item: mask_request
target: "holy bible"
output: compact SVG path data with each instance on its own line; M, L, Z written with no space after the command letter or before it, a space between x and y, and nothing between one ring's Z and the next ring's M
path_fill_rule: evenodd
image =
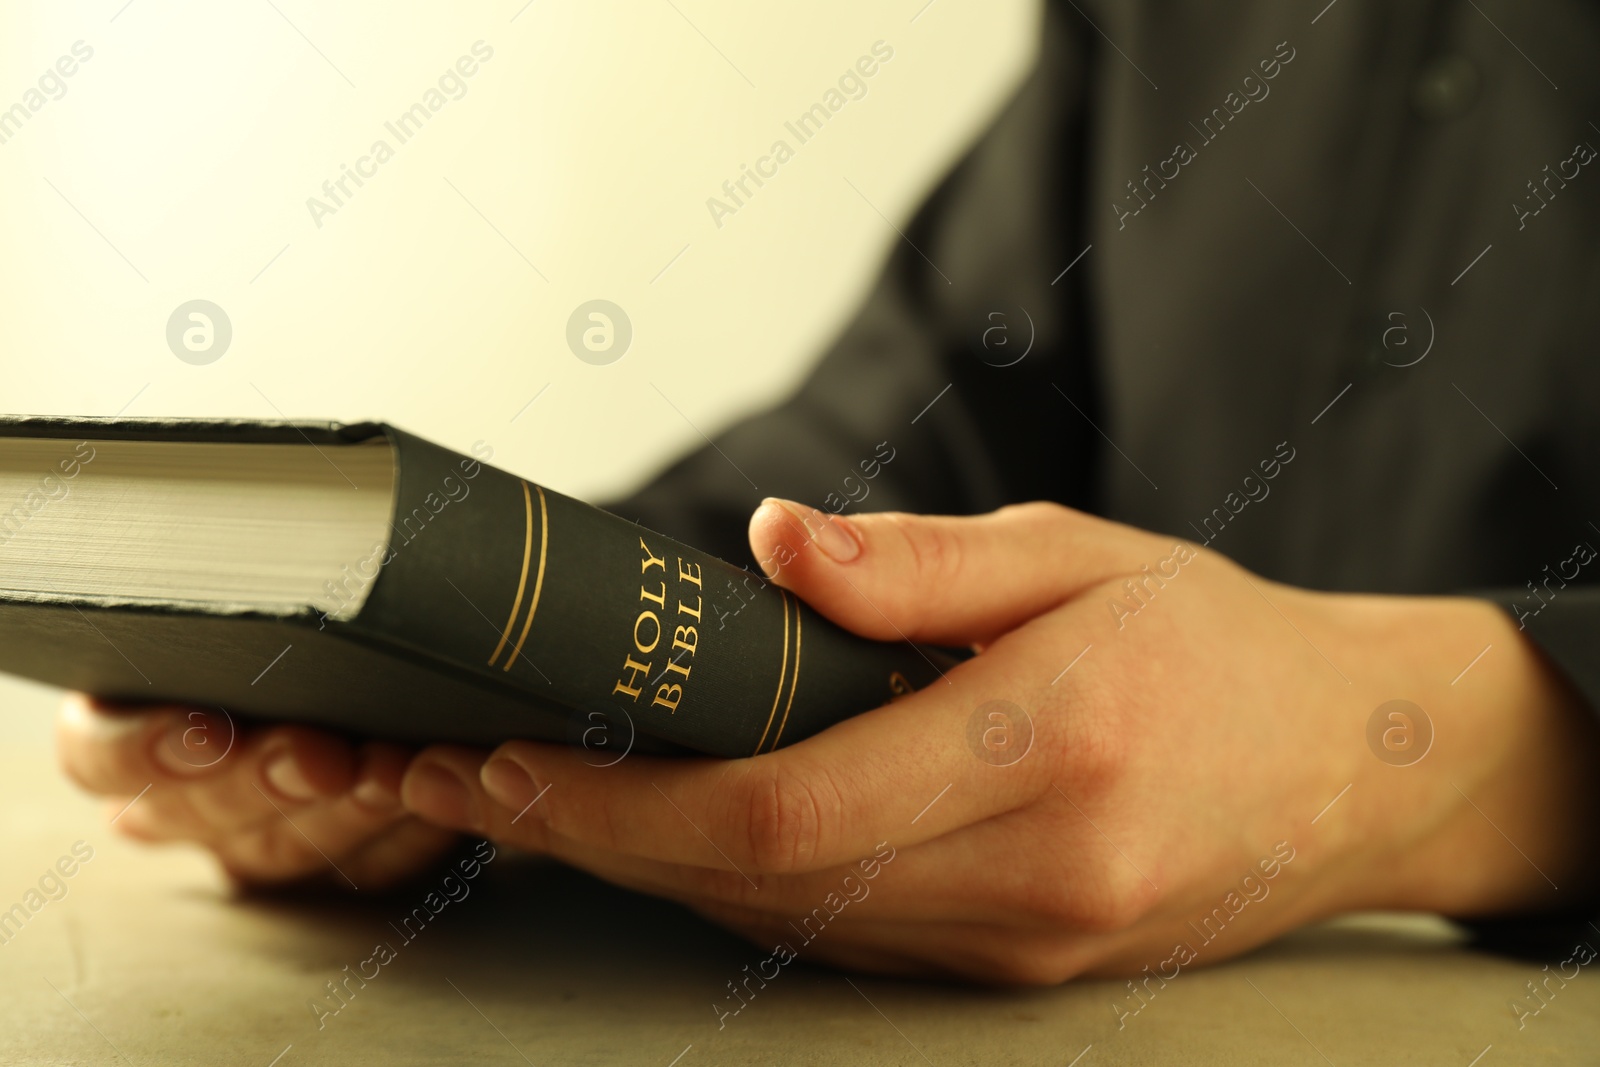
M761 576L488 464L486 447L463 455L384 424L0 417L0 670L121 702L189 704L249 718L309 723L360 737L489 744L515 738L570 742L608 751L687 751L739 758L772 751L932 682L955 661L941 650L867 640L843 631Z

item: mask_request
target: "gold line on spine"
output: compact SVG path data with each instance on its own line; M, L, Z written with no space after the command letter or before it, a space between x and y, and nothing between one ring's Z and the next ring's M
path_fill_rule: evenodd
M535 486L539 497L541 530L539 563L534 587L526 619L514 649L503 668L507 673L521 654L530 630L539 603L546 568L548 541L548 514L546 496L542 487Z
M769 714L769 718L753 754L759 754L771 729L782 694L784 680L788 667L788 643L789 633L788 594L780 589L780 600L784 615L784 630L780 674L772 708ZM798 616L798 604L796 611Z
M533 534L531 497L528 483L523 480L522 485L525 501L526 524L525 547L521 573L512 611L499 642L489 660L489 665L495 665L510 638L511 633L519 614L530 565Z
M774 738L770 751L776 750L787 722L797 687L800 664L802 633L800 603L797 598L795 616L795 643L793 668L791 672L789 697L784 710L784 715L779 725L778 731Z

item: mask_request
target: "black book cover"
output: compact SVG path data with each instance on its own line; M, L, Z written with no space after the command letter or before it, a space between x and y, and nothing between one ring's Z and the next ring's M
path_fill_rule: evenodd
M382 436L390 442L397 466L390 536L328 578L325 602L280 615L209 605L21 594L0 589L0 670L123 701L192 703L250 717L313 723L361 736L487 744L514 738L566 741L617 752L690 750L736 758L773 750L935 680L955 660L939 650L869 641L843 631L759 576L574 499L389 426L228 421L0 418L0 437L58 438L69 457L78 442L141 440L312 445L337 466L340 448Z

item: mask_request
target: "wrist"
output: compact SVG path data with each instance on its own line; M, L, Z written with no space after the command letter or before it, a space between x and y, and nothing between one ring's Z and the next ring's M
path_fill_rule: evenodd
M1372 906L1427 910L1461 917L1571 909L1593 899L1598 882L1591 839L1600 814L1600 790L1593 771L1600 754L1600 724L1566 679L1501 609L1485 601L1462 598L1360 598L1367 621L1357 668L1387 690L1361 687L1373 699L1369 714L1389 699L1404 698L1418 705L1433 736L1428 750L1397 755L1377 741L1363 777L1377 803L1363 805L1372 820L1382 865L1366 881Z

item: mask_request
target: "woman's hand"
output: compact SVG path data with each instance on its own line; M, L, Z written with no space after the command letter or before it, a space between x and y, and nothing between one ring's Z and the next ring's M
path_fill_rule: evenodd
M1468 599L1339 596L1294 589L1256 577L1212 552L1050 505L1026 505L971 519L868 514L844 520L769 502L751 520L756 557L779 562L776 579L840 625L869 637L983 647L941 682L775 753L736 761L631 757L604 769L565 747L514 741L491 754L445 745L421 753L403 783L405 806L425 819L549 853L620 884L679 900L771 949L872 971L949 974L1004 982L1053 983L1081 973L1165 973L1230 956L1305 922L1354 908L1428 909L1462 916L1577 905L1596 880L1587 837L1597 812L1595 724L1499 609ZM1393 751L1403 720L1368 721L1390 699L1416 703L1433 727L1426 755Z
M121 710L73 695L62 708L57 727L58 754L66 773L90 792L112 798L108 808L118 830L145 842L190 841L209 849L238 884L263 885L312 878L329 879L346 888L378 889L434 864L458 835L410 816L400 804L399 790L409 753L397 746L371 743L356 748L336 737L302 727L248 728L223 715L187 709Z

